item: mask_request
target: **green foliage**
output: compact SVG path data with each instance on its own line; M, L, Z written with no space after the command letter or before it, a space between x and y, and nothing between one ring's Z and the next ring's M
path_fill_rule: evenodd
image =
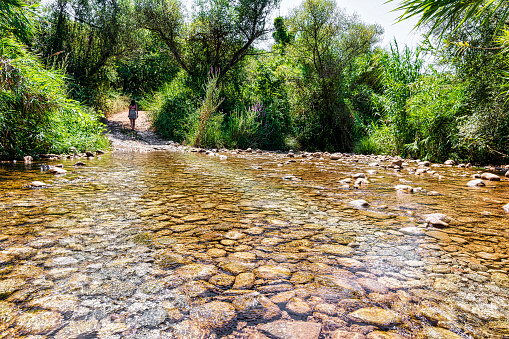
M2 0L0 3L0 38L14 38L22 42L27 43L34 33L37 27L35 21L36 14L35 13L36 5L28 5L20 0Z
M436 74L424 76L412 85L414 93L408 101L408 123L415 132L412 143L404 145L408 154L417 158L438 161L443 161L447 158L459 158L455 149L459 143L458 132L458 122L465 113L465 94L463 84L455 77L449 74Z
M421 72L423 60L419 58L419 52L412 51L406 46L400 53L397 43L395 42L391 46L390 52L383 52L379 61L382 66L382 71L379 75L383 90L382 95L374 95L375 103L381 112L381 116L388 121L388 124L393 131L396 142L396 151L405 155L405 150L404 145L412 142L415 132L409 124L406 107L407 101L411 95L410 85L419 79Z
M348 105L346 75L350 71L355 58L370 52L382 32L379 26L362 24L357 17L347 15L339 9L334 1L326 0L305 0L301 6L295 9L289 20L290 31L295 35L295 41L289 49L289 56L300 62L300 76L294 81L295 91L290 99L292 106L292 114L298 141L304 148L347 151L352 149L354 137L352 132L355 121L353 113Z
M210 143L210 141L203 140L205 127L212 125L207 123L216 112L218 108L221 104L224 99L220 98L221 87L218 83L219 75L219 71L215 72L211 69L209 74L209 78L204 90L205 94L204 95L203 101L198 113L199 119L199 125L198 132L194 141L193 145L198 146L204 146ZM215 120L213 126L218 126L217 122L220 120Z
M237 109L231 116L228 124L226 136L228 140L228 146L234 148L245 148L257 146L258 139L257 137L257 133L260 127L260 123L257 119L259 111L257 105L246 110Z
M22 52L12 59L0 57L0 147L3 152L12 156L40 152L68 152L72 146L80 150L106 146L107 142L102 133L102 125L98 122L98 118L77 103L66 98L63 76L59 72L45 70L33 56Z
M189 120L194 111L197 106L197 98L194 91L189 87L187 77L185 72L181 71L171 82L162 87L161 91L154 95L151 105L154 109L151 117L153 125L160 134L164 137L174 141L181 142L186 139L186 135L190 125Z

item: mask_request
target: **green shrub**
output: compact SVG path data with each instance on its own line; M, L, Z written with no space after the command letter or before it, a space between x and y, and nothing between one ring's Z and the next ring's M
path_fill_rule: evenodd
M0 60L0 147L3 152L12 156L22 156L26 153L49 152L68 152L71 147L82 150L107 146L107 141L102 134L103 128L99 121L97 116L78 103L67 98L64 81L64 77L60 72L46 70L35 57L20 49L13 49L17 44L8 45L2 44L3 51Z
M187 77L185 72L181 71L173 81L163 86L159 93L153 96L152 105L157 107L151 114L152 123L158 133L164 137L179 142L184 141L190 129L190 124L189 120L194 111L196 110L197 104L196 96L194 92L187 84Z
M458 121L465 113L465 95L462 84L456 77L449 74L436 74L424 76L412 85L414 93L407 102L408 124L415 133L413 142L405 145L406 154L421 159L427 159L435 161L442 161L452 157L459 158L454 154L458 139Z
M232 148L245 148L258 146L258 140L257 135L261 123L257 119L258 110L259 106L254 105L248 109L236 109L234 113L230 117L226 132L226 137L228 141L228 146Z

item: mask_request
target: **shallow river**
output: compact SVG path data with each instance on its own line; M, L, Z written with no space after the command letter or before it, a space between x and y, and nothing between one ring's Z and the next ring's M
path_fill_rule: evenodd
M171 152L137 153L125 152L84 160L86 167L74 168L75 159L48 163L63 163L69 172L59 177L40 170L38 161L28 168L21 164L0 166L0 338L252 338L509 338L509 245L508 214L501 208L509 202L509 180L486 181L487 187L470 188L465 185L478 170L444 166L428 168L438 173L410 174L408 168L418 168L414 162L399 171L378 166L389 162L363 156L347 157L338 160L270 154L227 154L228 160L202 154ZM425 227L425 214L442 213L456 220L443 227ZM339 181L357 173L364 173L369 182L356 187ZM414 193L397 192L394 186L402 184L424 189ZM34 179L51 185L44 188L27 187ZM368 207L350 204L358 198L367 201Z

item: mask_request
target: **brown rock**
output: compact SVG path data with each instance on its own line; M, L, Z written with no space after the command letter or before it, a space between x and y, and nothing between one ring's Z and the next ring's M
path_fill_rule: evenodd
M495 174L486 172L481 174L481 179L492 181L499 181L501 180L499 176Z
M212 301L212 302L204 304L194 308L190 312L190 318L206 328L219 329L229 326L236 317L236 312L234 307L229 303L217 301Z
M336 290L348 292L352 293L354 295L364 295L365 293L364 289L355 281L340 277L329 275L316 276L315 281L320 284Z
M258 328L262 331L267 333L274 338L279 339L318 339L321 331L321 324L309 322L299 321L278 321L274 322L261 325L260 324Z
M57 339L75 339L93 335L97 329L98 321L94 319L89 321L70 321L64 328L57 332L54 338Z
M312 310L310 306L302 299L297 297L293 297L295 298L290 299L288 303L286 305L286 310L290 313L295 314L301 316L305 316L311 314Z
M369 339L404 339L406 338L394 332L372 331L374 332L372 332L366 335L366 338Z
M462 339L463 337L455 333L445 329L437 327L425 327L422 332L424 333L427 338L442 339Z
M289 280L294 284L305 284L310 282L314 279L314 275L310 273L306 272L297 272L293 274L291 279Z
M235 282L233 286L234 289L251 289L253 285L255 280L255 275L252 273L248 272L246 273L242 273L238 275L235 279Z
M479 179L475 179L470 181L467 183L467 186L472 187L481 187L486 186L483 180Z
M267 280L286 279L290 278L292 273L289 269L283 266L269 265L265 265L257 268L253 271L256 277Z
M407 193L411 193L413 192L413 188L411 186L405 185L397 185L395 188L397 192Z
M336 330L330 334L330 339L364 339L366 338L362 333L345 331L346 330Z
M56 329L60 326L63 320L63 316L57 312L49 311L36 311L34 312L30 312L24 313L16 319L16 323L18 327L23 332L29 334L43 334Z
M296 294L295 291L291 290L292 291L287 291L279 293L275 295L270 298L271 301L276 304L287 303L291 298L295 297Z
M31 301L28 305L31 307L35 307L57 311L64 313L73 311L78 305L79 300L76 296L68 294L57 294L59 295L48 296L35 299Z
M177 268L174 272L174 274L180 277L185 280L208 280L214 275L218 273L218 269L213 265L194 264L190 264Z
M383 294L388 293L389 289L384 285L375 280L367 278L359 278L358 280L357 278L357 283L370 293L379 293Z
M201 324L195 321L189 320L184 320L173 327L173 332L175 336L180 339L205 339L209 338L210 334L210 330L201 326Z
M256 292L244 295L239 296L234 299L232 304L242 317L249 319L255 319L272 320L281 317L281 311L278 306L271 302L268 298Z
M369 307L360 309L348 314L348 318L353 321L365 323L370 324L377 326L389 326L397 324L401 322L401 316L394 312L393 311L375 307Z
M227 287L231 286L234 282L235 281L235 277L231 275L225 274L219 274L214 276L209 279L209 283L213 284L214 285L223 287Z

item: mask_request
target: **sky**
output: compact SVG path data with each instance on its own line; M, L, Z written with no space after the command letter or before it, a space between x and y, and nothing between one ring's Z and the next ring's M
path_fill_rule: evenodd
M403 13L399 12L391 12L399 5L399 1L394 1L386 4L384 0L336 0L339 7L343 8L350 14L357 13L362 21L368 24L379 23L385 30L383 42L380 43L381 47L388 47L395 37L401 48L406 44L410 47L416 47L420 38L420 34L416 31L412 31L418 19L414 18L397 23L397 18ZM289 13L289 9L295 8L300 5L303 1L282 0L280 4L279 15L284 17Z

